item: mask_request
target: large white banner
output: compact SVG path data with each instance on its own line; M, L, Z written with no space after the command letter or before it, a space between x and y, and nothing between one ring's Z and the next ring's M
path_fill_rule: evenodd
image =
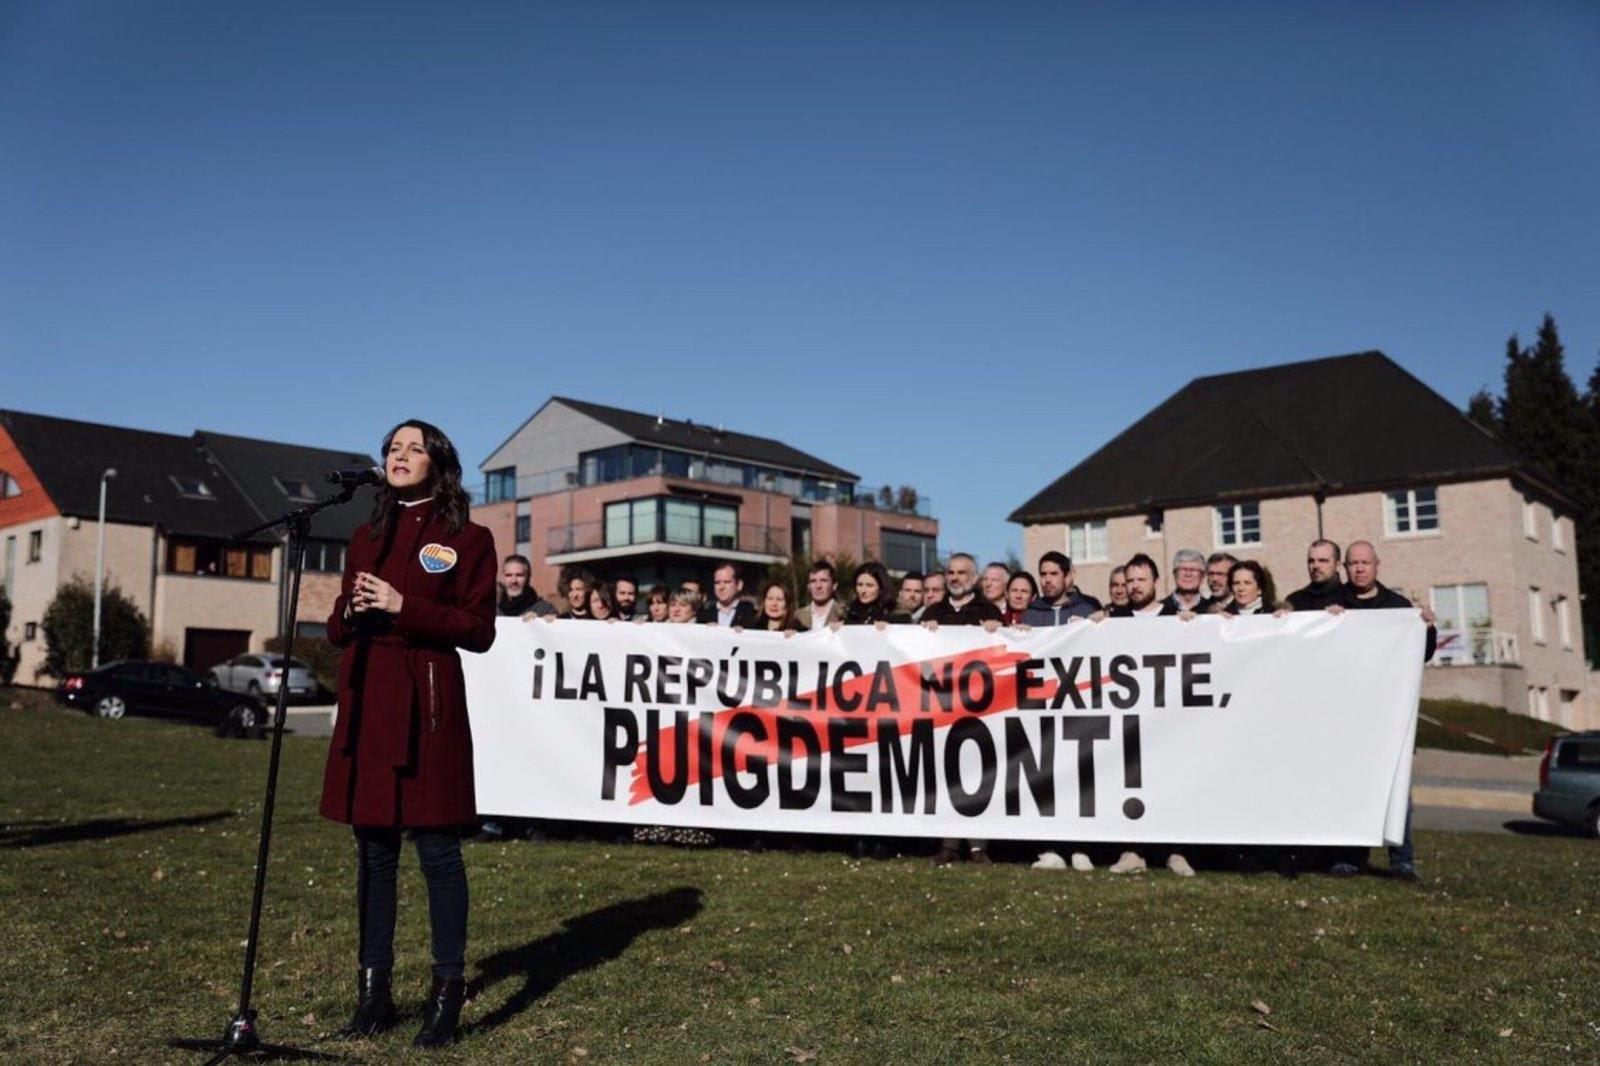
M1400 840L1406 811L1425 635L1417 612L1397 610L1257 618L1125 619L1032 631L855 627L793 636L692 625L502 620L491 652L463 656L475 751L478 806L481 813L565 820L844 834L1115 842L1372 845Z

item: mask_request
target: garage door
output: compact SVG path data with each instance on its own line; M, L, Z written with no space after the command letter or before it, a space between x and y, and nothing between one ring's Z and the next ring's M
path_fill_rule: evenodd
M233 630L186 628L185 633L183 664L191 669L204 673L211 667L248 651L251 633L243 630Z

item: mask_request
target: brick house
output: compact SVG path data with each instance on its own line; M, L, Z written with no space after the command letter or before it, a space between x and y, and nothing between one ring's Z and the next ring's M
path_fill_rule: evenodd
M1304 551L1314 538L1372 541L1381 559L1381 581L1438 613L1442 650L1424 676L1424 696L1473 699L1575 728L1600 723L1591 688L1580 618L1573 503L1442 397L1380 352L1367 352L1195 379L1014 511L1009 520L1023 525L1027 559L1054 548L1072 556L1082 588L1103 596L1111 568L1139 551L1159 560L1165 589L1173 553L1183 547L1259 560L1274 576L1280 598L1305 583Z
M6 637L22 649L17 681L39 682L45 647L39 623L59 586L79 577L93 582L97 550L100 481L104 470L117 471L107 483L105 571L107 584L117 586L150 619L153 649L168 649L178 661L201 670L244 651L259 650L277 633L285 596L282 540L270 533L239 541L233 535L316 496L322 474L330 469L373 465L369 456L205 433L182 436L12 411L0 411L0 580L14 606ZM370 508L370 497L318 519L301 599L302 615L315 633L337 588L344 541Z
M750 580L768 565L791 558L848 554L857 560L877 559L893 571L925 570L936 565L938 523L929 514L928 501L907 490L863 488L855 474L779 441L713 426L555 396L543 405L481 464L485 488L475 495L474 519L492 529L500 555L518 552L533 560L533 585L546 594L555 589L561 567L579 564L606 579L627 575L645 585L708 576L715 562L734 561Z

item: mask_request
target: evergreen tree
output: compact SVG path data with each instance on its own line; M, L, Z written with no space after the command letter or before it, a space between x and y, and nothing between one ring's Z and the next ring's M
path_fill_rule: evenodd
M1564 352L1553 317L1546 312L1534 346L1522 349L1515 334L1508 340L1504 395L1499 402L1498 419L1501 438L1520 459L1553 480L1566 495L1577 496L1587 471L1590 434L1585 409L1564 365Z
M1495 397L1486 389L1481 389L1470 398L1465 412L1468 418L1489 432L1498 435L1499 429Z
M92 659L93 631L93 587L81 576L60 587L45 613L41 626L46 643L45 660L40 673L59 678L71 673L89 670ZM140 659L148 656L150 641L149 624L133 602L115 586L108 584L102 591L100 658L102 664L122 659Z
M0 586L0 684L11 684L20 660L20 648L10 645L5 633L9 628L12 611L11 602L4 586Z

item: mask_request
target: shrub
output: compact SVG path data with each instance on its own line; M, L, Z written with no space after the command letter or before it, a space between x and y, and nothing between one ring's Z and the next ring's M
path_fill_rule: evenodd
M46 645L41 674L57 678L90 669L92 661L94 591L87 580L79 575L60 587L46 611L41 625ZM116 586L108 584L102 591L100 662L104 663L124 659L143 659L149 653L150 625L134 603Z

